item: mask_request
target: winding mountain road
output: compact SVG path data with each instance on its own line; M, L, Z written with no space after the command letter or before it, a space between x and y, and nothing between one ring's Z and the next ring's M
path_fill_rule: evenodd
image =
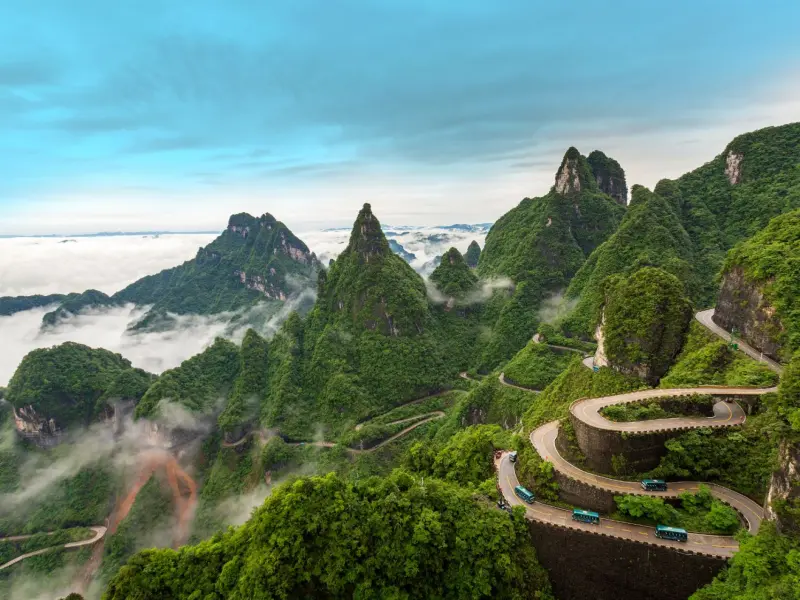
M21 555L11 560L0 566L0 571L25 559L42 554L56 548L63 548L68 549L91 545L98 541L105 536L107 529L105 526L93 526L89 528L94 531L94 536L88 539L56 546L52 546ZM10 541L24 539L33 536L13 536L15 537L5 538L5 541Z
M695 319L710 331L727 341L731 341L731 333L725 330L713 321L715 309L703 310L695 314ZM778 363L740 339L734 341L738 345L738 349L757 361L765 363L772 370L779 374L783 372L783 367Z
M672 397L702 394L728 398L757 396L776 391L777 387L755 388L720 386L698 386L693 388L665 389L650 389L600 398L581 399L572 403L570 410L573 417L595 428L623 432L653 432L677 428L738 426L745 422L746 414L738 403L719 401L714 406L714 414L710 417L683 417L635 422L612 422L599 413L604 407L660 397ZM733 555L739 547L734 537L691 533L686 543L655 538L654 528L603 518L598 526L571 520L571 511L539 503L527 505L514 494L514 487L519 484L513 463L509 460L509 453L504 453L495 461L499 486L503 495L510 504L525 507L528 518L576 529L682 549L686 549L727 558ZM569 462L559 453L556 443L560 422L553 421L535 429L530 435L531 444L542 458L552 463L555 470L572 479L614 493L645 495L673 498L686 491L696 492L701 485L707 486L715 497L735 508L743 518L750 533L756 534L764 517L763 507L742 494L716 484L693 482L670 482L668 492L644 491L639 482L617 480L584 471ZM712 321L713 310L696 313L699 322L724 339L731 336ZM744 342L738 342L739 349L779 373L783 370L779 364L764 357ZM583 363L591 367L591 356Z

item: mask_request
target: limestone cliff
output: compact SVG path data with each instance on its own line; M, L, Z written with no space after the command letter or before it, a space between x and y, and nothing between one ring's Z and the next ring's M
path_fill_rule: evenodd
M768 518L775 520L779 529L784 532L800 532L800 444L794 444L785 441L779 448L779 466L772 476L765 503L765 508Z
M765 286L768 282L760 283L749 280L742 267L736 266L725 272L713 319L723 329L733 332L747 343L775 360L780 360L782 345L779 340L784 328L776 314L776 309L765 296Z

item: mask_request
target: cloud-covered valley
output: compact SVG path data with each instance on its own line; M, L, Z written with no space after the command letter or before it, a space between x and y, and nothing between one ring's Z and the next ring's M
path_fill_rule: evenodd
M117 236L62 238L0 238L0 296L9 296L77 292L92 288L111 294L139 278L179 264L194 257L198 248L214 240L215 234L165 234L157 236ZM127 331L127 326L145 313L143 309L129 306L94 310L72 316L55 328L40 331L42 316L54 307L35 309L0 318L0 386L6 385L24 356L32 350L72 341L121 353L136 366L155 373L177 366L184 360L200 352L219 335L239 340L245 330L230 328L231 313L212 316L178 316L171 330L133 334ZM412 255L410 265L421 272L430 272L437 257L453 246L464 252L474 238L482 247L488 227L477 227L472 230L435 227L419 228L385 226L384 230L389 240L395 240ZM299 235L326 265L347 246L350 229L307 231ZM263 334L270 335L292 308L288 306L265 323ZM298 301L307 301L313 297L313 290L303 290Z

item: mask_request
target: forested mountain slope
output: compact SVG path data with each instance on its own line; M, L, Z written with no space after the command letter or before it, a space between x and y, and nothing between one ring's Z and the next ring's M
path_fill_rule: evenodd
M564 289L592 251L616 230L625 212L623 207L598 187L597 178L586 158L574 148L569 148L557 172L554 186L547 195L539 198L527 198L497 221L488 234L478 265L478 273L483 277L509 277L516 286L510 300L497 293L486 311L495 332L484 350L483 367L492 367L524 346L538 325L537 311L546 296Z

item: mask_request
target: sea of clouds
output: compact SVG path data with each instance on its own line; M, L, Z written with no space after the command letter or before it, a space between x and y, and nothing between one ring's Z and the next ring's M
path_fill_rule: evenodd
M194 257L198 248L211 242L217 234L162 234L64 238L0 238L0 296L9 296L77 292L92 288L111 294L142 277L179 264ZM138 367L157 373L177 366L184 360L200 352L219 335L239 340L245 331L229 328L231 314L177 317L174 328L167 331L130 334L127 330L128 325L143 314L142 308L126 307L91 311L76 315L51 330L40 332L41 317L54 307L35 309L0 318L0 386L6 385L24 356L32 350L71 341L120 353ZM431 227L421 228L384 226L386 234L416 256L410 265L421 272L430 272L435 258L454 246L463 253L474 238L482 247L487 230L467 231ZM340 253L347 245L350 229L308 231L299 235L325 264ZM268 335L278 327L293 306L288 306L267 322L263 333ZM314 290L304 290L298 300L307 300Z

